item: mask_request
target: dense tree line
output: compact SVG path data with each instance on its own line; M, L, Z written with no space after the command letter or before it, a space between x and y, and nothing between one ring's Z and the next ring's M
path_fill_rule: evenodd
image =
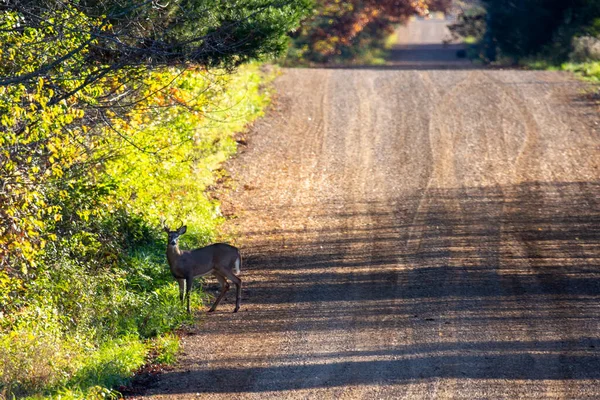
M155 0L137 2L112 0L85 0L75 1L49 0L4 0L0 4L0 10L16 13L19 17L18 25L13 28L20 32L38 28L53 29L58 39L71 35L85 36L87 40L56 58L52 58L27 74L9 74L2 77L0 84L25 81L42 75L54 66L78 57L82 52L87 53L78 62L102 64L104 68L116 69L140 65L153 66L192 63L209 67L234 67L249 60L255 60L280 54L287 46L286 33L294 29L301 18L311 7L310 0L291 1L287 0L238 0L225 2L213 0L179 0L162 2ZM69 25L70 7L87 19L77 26ZM94 73L101 76L106 70L100 69ZM89 83L97 76L89 76Z
M566 61L573 49L574 39L582 36L595 37L600 36L600 2L596 0L519 0L515 1L497 0L480 0L484 10L478 14L464 14L454 28L455 32L464 36L480 34L485 56L492 62L500 55L517 59L525 57L540 56L557 63Z

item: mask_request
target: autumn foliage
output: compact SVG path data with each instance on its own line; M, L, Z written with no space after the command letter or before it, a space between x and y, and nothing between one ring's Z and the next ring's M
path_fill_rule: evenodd
M353 0L349 1L331 0L318 0L316 10L310 18L304 20L299 30L293 34L294 44L289 55L294 59L318 62L328 62L343 59L352 59L362 51L372 46L376 46L393 31L394 25L402 22L412 15L427 15L430 11L445 10L450 6L451 0Z

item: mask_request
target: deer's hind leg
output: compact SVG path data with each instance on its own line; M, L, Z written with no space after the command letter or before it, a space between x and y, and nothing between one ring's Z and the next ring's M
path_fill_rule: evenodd
M213 274L217 279L218 280L221 287L221 292L208 312L212 312L215 311L219 303L225 295L228 290L229 290L230 286L225 277L221 275L215 271Z
M240 307L241 303L241 295L242 283L241 279L234 274L231 270L222 271L226 276L228 278L236 285L236 305L234 311L233 310L234 313L238 311Z

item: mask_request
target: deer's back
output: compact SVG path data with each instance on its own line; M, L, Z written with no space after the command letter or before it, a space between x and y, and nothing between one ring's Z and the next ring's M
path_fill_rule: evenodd
M195 274L202 275L208 273L214 268L232 266L237 258L239 253L236 247L223 243L217 243L205 247L183 252L178 261L178 267L182 269L193 269Z

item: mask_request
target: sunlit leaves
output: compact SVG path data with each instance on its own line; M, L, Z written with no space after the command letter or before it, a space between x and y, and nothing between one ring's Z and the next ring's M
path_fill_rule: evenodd
M261 89L262 77L257 65L243 67L233 76L220 71L209 71L195 68L181 69L171 68L153 72L148 76L142 97L147 101L140 102L130 112L127 118L114 121L112 135L121 156L107 164L107 172L119 182L119 195L127 206L133 210L144 214L148 219L156 221L162 216L194 222L207 232L219 217L214 207L205 194L206 187L213 183L215 170L237 149L233 134L243 129L246 124L259 116L268 99L268 93Z
M7 249L7 256L0 259L0 265L25 274L28 266L36 265L47 240L44 236L51 232L57 219L52 217L60 212L60 207L50 204L55 182L63 178L76 165L87 162L89 155L84 149L94 145L89 136L81 135L89 130L84 124L84 108L90 100L104 94L104 89L98 86L59 100L56 93L67 93L81 86L96 67L85 67L84 60L87 46L92 42L89 34L76 34L81 26L98 27L100 22L89 18L68 6L46 20L42 20L38 26L18 29L24 18L18 14L5 11L0 14L0 47L4 56L0 60L0 71L3 76L25 77L33 71L43 69L46 73L33 79L0 87L0 200L2 207L0 214L0 247ZM52 61L76 50L78 55L66 59L60 64L53 65ZM62 27L59 32L55 25L58 21ZM55 42L56 36L60 36L60 45Z

